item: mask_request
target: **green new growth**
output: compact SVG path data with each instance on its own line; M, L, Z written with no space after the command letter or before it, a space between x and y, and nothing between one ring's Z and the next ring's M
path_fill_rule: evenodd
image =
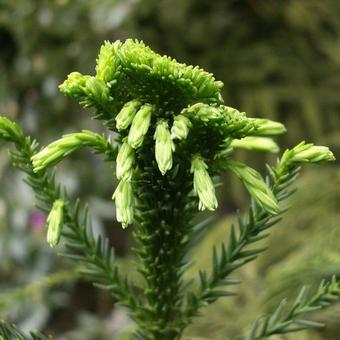
M284 133L286 129L281 123L264 119L248 118L245 113L225 105L221 93L223 83L214 79L213 75L199 68L179 63L170 57L158 55L141 42L128 39L124 42L105 42L100 51L94 77L73 71L59 88L63 94L78 101L81 105L92 110L94 118L103 122L107 129L114 132L114 139L87 130L66 135L42 149L24 133L17 124L4 117L0 118L0 139L13 143L15 148L10 154L14 165L26 173L26 181L35 193L38 207L49 214L47 239L52 248L60 242L64 245L65 256L82 264L82 275L89 277L98 287L106 290L122 305L128 308L130 317L137 324L131 339L166 340L181 339L186 327L198 317L201 309L221 298L230 298L237 293L237 269L256 259L265 249L256 244L268 236L268 230L276 224L285 210L281 202L295 192L292 185L298 176L302 164L334 161L334 156L328 148L303 142L282 154L274 165L268 165L265 179L258 171L234 159L234 150L241 149L253 151L278 152L279 148L271 137ZM117 218L123 228L132 228L136 244L136 265L143 280L134 283L116 264L114 250L104 236L95 237L91 229L89 212L79 200L73 203L55 180L52 168L65 158L83 147L88 147L103 155L103 160L111 162L115 170L111 185ZM210 267L197 273L196 284L190 284L183 275L190 265L189 252L197 238L209 224L210 218L197 224L193 222L201 210L215 211L218 206L216 191L221 175L227 173L238 177L250 195L250 206L246 214L239 213L238 221L218 248L212 249L212 262ZM322 325L306 319L306 314L329 305L340 293L340 282L335 278L328 282L323 282L315 294L309 294L304 287L295 303L288 309L283 302L272 315L259 319L244 337L250 340L264 339L272 335L298 331ZM11 336L21 339L46 339L40 334L25 335L13 325L1 322L0 335L6 339Z

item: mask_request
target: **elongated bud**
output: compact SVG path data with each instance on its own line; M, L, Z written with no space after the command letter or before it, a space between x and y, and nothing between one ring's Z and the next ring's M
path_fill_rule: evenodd
M83 75L78 72L73 72L68 75L68 76L66 80L59 87L59 88L63 94L70 97L80 99L78 98L83 98L85 95L86 82L92 77L85 75Z
M73 152L81 147L80 141L76 139L72 140L75 143L69 143L71 139L69 138L63 138L56 141L51 144L32 157L33 166L34 168L34 172L37 172L51 166L56 164Z
M81 133L74 133L65 135L60 139L52 143L43 149L38 153L32 157L32 161L35 173L47 167L49 167L57 163L73 152L85 146L92 146L96 147L100 143L105 143L102 136L96 133L84 129Z
M131 181L127 181L121 180L119 183L112 197L113 200L115 200L116 210L116 217L118 222L122 223L123 229L133 222L134 214L134 201L132 185Z
M297 146L290 150L286 150L282 157L281 162L300 163L319 163L323 162L334 161L335 157L328 147L322 146L316 146L311 143L306 145L304 141L297 145Z
M189 130L192 125L189 119L183 115L177 115L174 119L173 125L171 129L171 138L173 139L177 139L182 140L186 139L189 132Z
M135 159L134 154L134 149L128 144L126 140L125 140L121 146L118 153L116 161L116 173L117 179L122 180L130 180L132 176L134 159Z
M156 130L154 135L155 143L155 156L159 169L163 175L172 168L173 161L172 157L172 153L174 149L174 145L171 137L167 122L161 119L157 124Z
M250 150L268 152L276 153L280 150L279 149L278 145L270 138L262 137L256 137L251 136L240 139L236 139L231 142L232 147L237 149Z
M275 215L280 212L277 201L274 195L271 190L264 181L259 173L255 170L237 161L231 160L228 163L228 168L236 174L242 182L250 194L257 203L270 214Z
M256 135L265 136L277 135L285 133L287 131L285 127L282 123L277 122L266 119L259 119L253 118L250 120L253 120L256 126L256 130L255 133Z
M51 247L55 247L59 242L61 236L63 223L63 210L65 203L62 199L59 199L54 202L51 210L47 218L48 228L47 237L47 241L50 245Z
M135 116L137 111L141 105L139 101L135 100L134 100L125 104L121 110L118 114L115 119L116 121L116 126L119 131L127 129L129 127Z
M89 98L90 99L97 103L101 104L105 104L109 99L109 89L105 83L105 82L101 80L94 77L90 77L86 82L85 92Z
M132 122L128 136L128 142L134 149L139 148L142 144L145 136L149 128L151 119L151 114L153 110L152 106L148 104L142 106L135 116Z
M199 210L205 210L203 209L214 210L217 208L218 204L215 192L215 188L207 170L208 166L206 164L200 156L195 156L192 161L191 166L191 171L194 175L194 192L198 195L199 199Z
M106 84L113 80L117 68L116 51L119 47L123 44L119 41L112 43L106 40L101 47L99 55L97 60L96 71L96 79L103 80Z

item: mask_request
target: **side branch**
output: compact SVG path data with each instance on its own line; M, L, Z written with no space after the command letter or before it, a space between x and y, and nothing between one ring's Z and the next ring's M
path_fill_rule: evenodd
M232 226L229 238L228 245L222 243L220 252L214 249L213 254L212 273L208 276L206 272L200 272L200 285L197 293L188 293L188 301L186 311L187 322L189 322L193 316L197 315L200 307L205 306L213 302L218 298L224 296L234 295L234 293L223 290L216 290L216 288L236 284L239 282L228 278L229 275L238 268L255 259L265 248L246 249L249 245L265 238L270 234L264 232L277 223L281 219L275 217L256 201L252 199L247 221L239 214L238 223L238 232L234 231L236 227ZM299 174L300 164L307 163L318 163L332 161L335 159L331 151L326 147L301 142L301 143L291 149L286 150L282 156L278 161L276 167L267 167L269 175L267 181L274 196L278 202L282 201L296 191L288 188L294 182Z
M72 208L66 193L55 182L54 175L49 175L45 169L35 173L31 159L37 152L38 145L34 140L32 143L29 137L25 137L21 129L18 125L4 117L0 117L0 138L13 143L17 150L10 153L14 166L26 173L27 177L25 181L34 191L37 201L37 206L45 212L49 212L53 204L56 200L62 198L65 202L64 212L65 214L64 220L65 226L63 234L65 246L68 251L64 256L80 262L84 264L86 268L81 273L101 282L96 285L108 290L121 304L130 306L131 310L137 304L127 279L122 280L118 272L115 261L114 250L109 244L109 240L100 236L96 238L93 236L89 214L87 208L84 214L80 214L79 201ZM106 151L102 143L102 147L97 149L97 151Z
M68 134L56 141L50 144L38 153L33 156L32 159L34 170L36 172L56 164L69 155L78 150L84 147L90 147L95 150L95 152L103 154L106 156L106 160L111 160L115 159L119 148L113 146L109 138L108 138L103 135L87 130L83 130L82 132Z
M249 211L249 215L247 219L238 214L238 226L237 231L234 225L231 228L228 243L222 243L219 252L215 247L213 251L212 270L209 276L205 271L200 271L199 280L200 284L197 292L188 294L188 300L186 312L188 323L192 317L197 315L200 308L208 305L216 301L219 297L235 295L232 291L218 290L218 288L238 284L239 280L229 279L228 276L238 268L255 259L266 248L261 248L247 249L248 246L265 238L270 234L264 232L280 221L280 219L267 212L252 199ZM272 168L268 167L270 186L276 199L280 201L290 196L295 191L288 188L295 180L299 174L299 165L289 163L283 164L279 162L276 168Z
M263 340L275 334L282 334L300 331L315 328L319 328L324 326L323 324L301 318L302 315L321 309L328 306L339 298L340 294L340 282L334 276L331 281L326 283L322 281L317 291L313 296L309 296L307 287L303 287L300 292L296 300L285 316L282 315L286 304L286 300L282 301L273 313L264 317L260 318L255 322L249 335L246 339L249 340Z

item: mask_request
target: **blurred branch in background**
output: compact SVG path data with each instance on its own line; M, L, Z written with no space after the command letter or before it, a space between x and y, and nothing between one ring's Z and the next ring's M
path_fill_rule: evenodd
M2 291L0 294L0 311L5 311L10 309L14 307L18 302L21 306L25 301L29 301L30 303L38 301L44 298L46 291L51 289L55 286L66 283L71 282L79 278L80 276L77 268L71 268L67 270L61 270L57 272L51 274L37 281L35 281L23 287L12 288L6 291Z

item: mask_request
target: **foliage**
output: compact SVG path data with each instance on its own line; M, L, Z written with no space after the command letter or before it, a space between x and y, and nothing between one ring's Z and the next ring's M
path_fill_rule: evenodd
M259 242L259 247L268 249L256 260L238 271L237 279L242 280L242 288L233 299L221 300L204 310L199 321L190 326L185 335L189 338L196 336L203 338L220 339L235 339L248 335L250 326L259 315L269 315L284 298L293 302L302 286L307 283L311 291L316 291L321 280L330 280L333 273L339 274L339 267L340 261L338 240L340 236L340 231L337 227L340 216L338 207L339 203L339 193L337 189L340 180L338 167L330 166L321 170L315 167L308 169L294 186L298 191L289 198L286 204L290 207L282 221L278 223L276 228L272 229L270 237ZM220 244L220 240L224 239L234 220L233 216L227 216L209 228L204 237L194 248L190 257L195 260L194 266L188 271L188 278L194 276L197 271L210 265L211 256L200 256L208 253L211 248ZM310 316L311 320L324 323L326 327L322 329L310 330L299 334L283 335L284 339L311 339L315 340L326 339L337 339L339 332L338 316L340 304L335 301L332 308L316 311Z
M323 327L323 324L307 320L301 319L301 314L311 312L329 306L331 302L338 299L340 292L340 285L334 276L331 281L327 283L323 282L320 285L316 293L311 297L308 296L308 291L306 287L303 287L293 305L288 312L286 316L281 316L286 304L286 300L282 301L273 314L270 315L256 321L253 326L251 332L247 338L249 340L264 339L269 337L273 334L280 334L296 332L312 328Z
M40 208L46 212L50 211L49 226L53 230L48 237L52 245L57 244L61 235L67 250L66 257L80 262L86 267L82 273L91 277L97 286L106 289L123 305L128 307L131 316L138 326L134 336L140 339L179 339L185 328L199 312L200 308L212 303L221 297L235 294L223 289L238 283L228 277L232 272L256 258L264 249L248 247L267 237L267 230L278 222L276 216L282 212L278 203L292 194L290 187L299 173L299 166L304 163L317 163L334 160L333 154L325 147L302 143L285 152L274 167L269 166L266 182L257 171L232 159L235 146L231 141L247 137L268 136L283 133L285 129L282 124L265 119L248 118L245 114L223 104L223 99L220 93L223 83L214 79L213 75L197 67L188 66L168 57L160 56L139 41L128 40L124 42L106 43L102 46L97 62L96 76L88 76L74 71L60 87L64 94L77 100L85 107L94 107L96 119L103 120L107 127L116 132L115 145L90 131L65 136L37 153L37 143L27 138L16 124L5 118L0 120L0 134L3 139L14 143L17 150L11 154L14 165L26 173L28 184L33 188ZM55 183L54 176L47 171L47 167L54 165L83 146L90 146L108 156L108 161L116 161L118 185L114 193L117 218L124 227L134 224L134 236L139 246L136 251L139 262L139 271L145 281L142 285L131 282L128 277L123 277L116 264L114 252L107 239L93 236L88 213L80 214L78 201L73 207L66 192ZM213 250L213 262L210 270L200 272L198 290L192 292L182 276L190 264L186 256L192 245L191 241L202 229L201 225L191 223L198 210L216 210L218 202L215 193L216 179L226 171L230 170L237 175L251 196L251 205L248 218L240 216L237 230L233 227L228 242ZM327 298L329 291L325 288L312 306L321 305ZM251 149L257 148L256 138L245 141ZM270 328L271 335L281 331L279 326L275 332ZM338 285L335 280L329 287ZM272 151L272 141L267 150Z
M340 11L340 4L335 0L269 1L251 1L218 0L213 2L205 0L166 0L162 1L146 0L139 2L129 21L127 28L132 35L159 49L163 53L202 66L218 75L225 85L223 93L224 97L229 104L250 113L261 115L284 122L288 129L287 142L299 142L298 138L331 143L338 146L340 141L337 129L340 125L338 111L339 102L338 89L340 81L339 76L339 48L337 43L340 33L340 24L338 18Z
M57 86L76 65L83 71L88 71L94 62L100 42L108 37L117 36L117 27L132 8L128 0L123 2L113 0L101 1L46 1L20 0L14 1L0 1L0 36L1 44L0 67L0 112L6 112L6 116L19 122L26 132L43 143L49 142L62 133L80 130L85 127L96 131L100 130L99 124L84 114L82 119L77 119L84 112L78 105L58 95ZM32 192L22 182L22 174L12 171L6 150L3 149L0 155L1 173L0 187L2 187L0 201L1 220L0 233L0 254L1 258L0 283L0 290L9 294L11 290L41 279L55 271L68 269L67 260L54 256L55 252L45 244L44 233L46 215L35 208ZM93 215L94 232L109 230L108 237L115 235L114 243L120 256L125 250L125 238L119 237L119 224L111 218L110 189L106 184L111 179L111 172L108 165L97 161L99 156L79 152L71 163L65 162L58 172L57 178L67 181L68 191L71 197L75 196L84 197L98 207ZM1 309L1 318L5 318L21 327L25 324L31 324L27 327L40 329L58 327L67 323L62 321L64 312L59 312L66 300L77 299L84 291L80 287L87 286L87 292L93 299L87 299L87 304L77 304L73 309L88 309L91 302L96 300L94 314L101 308L106 308L104 303L99 303L94 294L106 294L95 292L90 285L78 279L77 281L60 285L51 289L31 304L12 305L10 309ZM68 324L74 326L72 320L77 314L72 311ZM95 176L98 171L102 176ZM93 165L87 166L89 160Z
M129 35L141 39L163 53L192 64L200 65L214 73L224 82L223 96L228 104L254 116L260 116L281 121L286 125L288 131L287 135L280 137L280 145L287 148L301 139L331 146L337 157L340 151L340 122L338 89L340 85L339 52L338 42L340 35L340 26L339 22L340 6L339 2L333 0L317 1L319 0L255 1L216 0L212 2L207 0L143 0L138 2L128 21L124 26ZM247 199L240 189L239 182L231 178L223 178L231 195L223 199L224 209L230 213L235 206L245 206ZM239 153L236 158L247 162L260 169L263 164L273 159L270 155L254 158L245 153Z
M22 302L25 299L31 299L38 295L43 293L47 289L58 284L63 283L70 281L75 280L79 275L76 268L66 270L62 270L47 276L37 282L35 282L22 288L17 288L10 291L5 292L0 295L0 310L7 309L10 305L20 301Z

